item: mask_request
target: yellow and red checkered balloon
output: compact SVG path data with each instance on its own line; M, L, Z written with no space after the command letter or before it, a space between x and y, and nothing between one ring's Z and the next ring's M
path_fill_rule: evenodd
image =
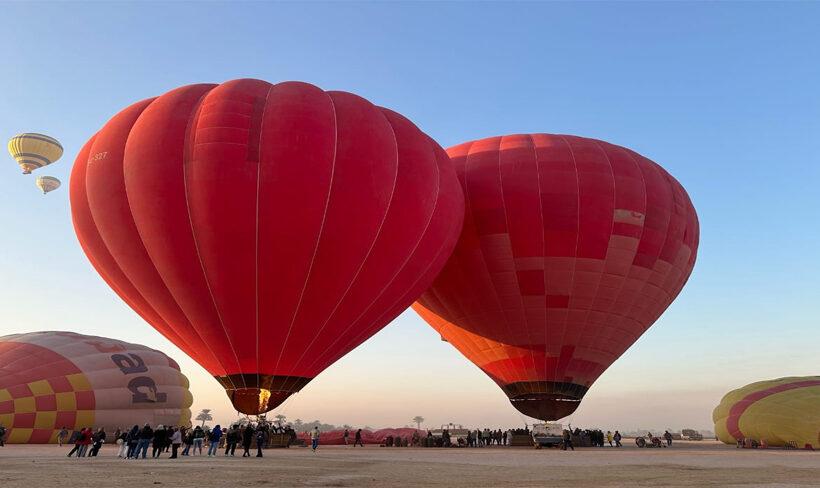
M9 430L7 443L53 443L62 427L70 431L88 427L104 427L108 430L129 428L135 424L189 425L192 400L187 379L180 371L177 363L161 352L143 346L110 339L65 332L37 332L0 337L0 424Z

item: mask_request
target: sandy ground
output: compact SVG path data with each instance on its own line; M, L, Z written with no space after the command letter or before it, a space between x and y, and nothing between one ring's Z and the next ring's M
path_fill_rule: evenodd
M498 486L532 487L539 486L746 486L820 486L820 452L769 450L740 450L710 441L699 442L677 442L669 449L640 449L628 444L623 449L605 448L587 448L569 452L523 448L441 449L321 447L316 454L305 448L266 450L264 459L189 457L177 459L120 460L114 446L106 446L97 459L66 459L68 449L55 446L7 446L0 449L0 488L25 487L168 487L355 486L463 486L487 488Z

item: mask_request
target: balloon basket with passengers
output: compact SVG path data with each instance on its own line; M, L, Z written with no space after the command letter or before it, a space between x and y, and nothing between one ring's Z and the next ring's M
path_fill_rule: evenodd
M267 419L266 414L261 414L257 416L246 416L242 420L236 424L243 428L250 424L255 424L255 429L264 432L264 442L262 447L265 449L278 448L288 448L294 445L299 446L305 444L298 437L294 429L289 425L282 426L280 422L275 423ZM223 435L223 443L225 438Z

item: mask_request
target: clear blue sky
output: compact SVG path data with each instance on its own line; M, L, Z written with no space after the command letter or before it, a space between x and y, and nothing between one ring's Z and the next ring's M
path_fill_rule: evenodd
M61 139L67 151L62 161L42 172L66 179L80 145L122 106L184 84L255 76L269 81L304 80L328 89L348 90L405 114L445 147L479 137L518 132L560 132L595 137L635 149L666 167L688 190L700 215L702 238L698 263L686 289L659 322L601 378L572 420L576 423L621 427L710 427L710 411L726 390L759 379L794 374L820 374L820 187L820 3L418 3L312 4L212 3L54 4L0 2L0 60L0 136L5 139L21 131L45 132ZM227 419L233 415L214 380L138 318L108 290L84 258L71 228L67 187L44 198L9 158L0 168L0 334L47 329L67 329L117 337L161 348L179 359L194 385L195 407L211 407ZM434 424L449 421L512 425L522 421L497 388L410 311L321 376L283 408L288 417L376 425L403 425L418 413ZM437 406L431 397L447 395L448 403Z

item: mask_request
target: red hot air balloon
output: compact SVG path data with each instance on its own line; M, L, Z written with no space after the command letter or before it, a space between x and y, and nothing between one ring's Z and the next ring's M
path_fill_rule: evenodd
M684 188L660 166L631 150L596 140L571 136L536 134L495 137L462 144L449 149L467 201L463 232L450 260L430 288L413 308L448 341L498 383L518 410L531 417L550 421L572 414L593 382L653 324L682 289L695 264L699 231L696 213Z
M84 251L101 276L137 313L221 381L237 410L254 415L270 410L395 317L426 289L451 253L463 218L463 195L445 151L404 117L349 93L323 90L302 82L271 83L244 78L217 85L189 85L132 105L113 117L80 151L71 174L70 189L74 227Z

